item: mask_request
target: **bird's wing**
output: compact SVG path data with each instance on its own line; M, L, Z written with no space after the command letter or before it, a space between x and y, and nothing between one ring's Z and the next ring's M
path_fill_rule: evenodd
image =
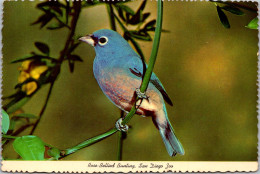
M164 99L169 105L173 106L173 104L165 89L160 81L157 76L153 73L152 74L150 81L161 93ZM142 78L143 74L142 71L143 73L143 67L141 65L143 64L135 63L134 66L130 66L133 68L129 68L130 72L135 75L135 76L140 77Z

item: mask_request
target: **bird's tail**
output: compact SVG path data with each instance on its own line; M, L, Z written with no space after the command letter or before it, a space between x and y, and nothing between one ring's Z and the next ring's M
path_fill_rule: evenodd
M161 136L166 147L167 151L170 156L174 156L178 153L182 155L184 155L184 150L181 144L177 138L171 125L171 124L168 119L167 112L165 107L164 105L164 109L156 113L157 114L153 116L153 121L155 125L159 130Z

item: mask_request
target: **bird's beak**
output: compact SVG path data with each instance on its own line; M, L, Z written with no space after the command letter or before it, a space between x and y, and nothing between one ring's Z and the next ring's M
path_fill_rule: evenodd
M92 35L88 35L84 36L80 38L79 39L79 40L87 43L94 47L96 44L96 38Z

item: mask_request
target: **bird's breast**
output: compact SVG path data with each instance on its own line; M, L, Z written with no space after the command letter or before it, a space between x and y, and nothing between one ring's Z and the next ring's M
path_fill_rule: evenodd
M135 94L135 90L140 87L142 80L143 79L132 74L129 69L125 69L118 67L103 67L99 64L94 67L94 75L100 87L106 96L117 106L125 111L129 111L134 103L136 98ZM162 97L157 89L153 85L149 85L148 89L147 89L146 93L149 97L149 101L143 101L137 113L141 115L150 115L154 110L158 110L162 105L163 101Z

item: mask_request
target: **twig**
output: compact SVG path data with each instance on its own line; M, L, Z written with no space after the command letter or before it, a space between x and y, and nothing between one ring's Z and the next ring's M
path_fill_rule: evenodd
M34 124L32 130L31 130L29 135L32 135L34 132L36 128L41 120L42 116L43 115L45 111L50 97L54 84L55 81L53 81L50 85L50 86L46 99L42 109L41 110L39 114L39 118L37 120Z
M117 160L120 161L122 160L122 154L123 146L124 136L127 134L125 132L119 131L118 134L118 147L117 156ZM124 116L124 111L121 110L121 118L125 117Z
M23 126L18 129L14 132L13 131L12 136L15 136L19 134L29 127L35 125L33 124L27 124Z
M113 9L112 4L108 3L105 5L107 5L107 9L109 16L110 25L112 30L116 31L116 26L115 22L114 13Z
M81 10L81 1L73 1L73 6L74 12L72 18L71 25L71 29L66 42L64 48L61 52L60 56L58 60L61 63L65 58L65 57L70 45L75 41L72 39L75 33L75 31L77 23Z

